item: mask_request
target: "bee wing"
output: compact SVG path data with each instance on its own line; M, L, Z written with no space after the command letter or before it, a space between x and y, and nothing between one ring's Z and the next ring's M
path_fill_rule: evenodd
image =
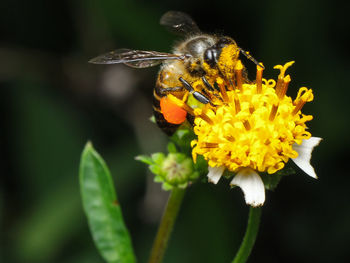
M168 11L162 16L160 20L160 24L166 27L169 31L179 35L187 35L191 34L200 33L200 30L197 25L194 21L188 14L178 11Z
M133 50L127 49L118 49L113 51L103 54L90 60L89 63L98 64L115 64L122 63L128 66L136 68L143 68L155 66L161 63L165 60L181 60L185 58L185 55L179 55L167 53L152 51Z

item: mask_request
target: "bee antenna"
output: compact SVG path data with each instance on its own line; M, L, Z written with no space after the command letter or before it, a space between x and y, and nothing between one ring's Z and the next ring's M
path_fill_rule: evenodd
M253 57L251 56L249 52L244 50L241 48L239 48L240 52L246 57L254 63L264 69L266 68Z

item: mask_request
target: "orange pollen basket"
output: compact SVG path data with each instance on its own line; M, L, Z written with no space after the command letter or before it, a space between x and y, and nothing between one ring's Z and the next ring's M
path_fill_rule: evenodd
M166 121L173 124L179 124L183 123L186 119L187 113L187 111L177 105L166 97L162 97L160 101L160 108L163 115Z

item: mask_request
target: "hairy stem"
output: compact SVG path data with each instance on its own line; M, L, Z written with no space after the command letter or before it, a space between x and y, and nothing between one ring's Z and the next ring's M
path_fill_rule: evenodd
M246 232L241 245L232 263L245 263L247 260L250 254L255 243L259 227L261 215L261 212L262 208L260 207L250 207L248 222Z
M185 193L185 189L174 188L170 195L160 224L158 230L156 237L154 241L152 249L148 263L158 263L162 262L165 251L167 247L168 241L176 219L180 207Z

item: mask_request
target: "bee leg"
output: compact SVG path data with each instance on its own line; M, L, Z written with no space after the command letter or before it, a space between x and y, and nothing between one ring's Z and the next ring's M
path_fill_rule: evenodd
M209 91L214 91L214 88L208 81L205 77L204 75L202 78L201 78L204 84Z
M211 102L209 98L208 98L203 94L199 92L194 90L190 83L189 83L181 77L180 76L179 80L183 85L185 89L189 91L190 95L191 93L195 99L204 104L212 103Z
M185 88L181 87L173 87L169 88L163 88L159 89L159 90L161 94L162 95L166 95L171 92L178 92L183 90Z
M266 68L262 65L263 64L259 62L253 57L252 56L249 52L244 50L241 48L239 48L239 51L250 60L255 64L263 69L264 69Z
M210 103L209 97L208 99L206 96L199 92L195 91L192 94L195 99L204 104Z
M214 91L218 91L221 92L218 89L213 87L205 77L204 75L202 78L201 77L203 83L206 87L211 93L212 94L218 99L222 101L222 98ZM216 106L215 105L211 103L212 106ZM204 89L203 91L205 91Z

